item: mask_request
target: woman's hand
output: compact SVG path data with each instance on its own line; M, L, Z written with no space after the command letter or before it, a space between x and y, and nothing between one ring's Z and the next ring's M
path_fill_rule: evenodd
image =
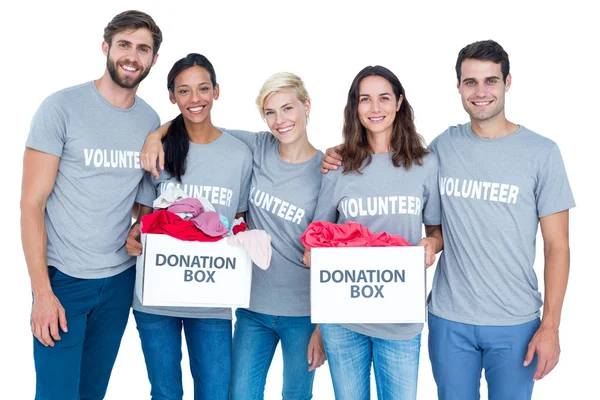
M309 366L308 371L312 371L323 365L327 358L325 353L324 344L320 330L318 325L317 325L311 337L308 348L308 360Z

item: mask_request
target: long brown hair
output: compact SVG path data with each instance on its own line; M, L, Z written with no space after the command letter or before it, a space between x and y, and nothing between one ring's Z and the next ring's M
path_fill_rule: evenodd
M357 74L353 81L349 91L344 113L343 138L343 147L341 153L344 165L343 171L344 175L353 171L360 173L362 169L370 164L372 160L371 154L372 150L368 144L366 130L358 116L359 88L361 81L368 76L380 76L388 81L391 85L397 101L403 96L403 101L394 119L390 146L392 150L392 160L395 167L403 166L408 171L414 163L422 165L424 156L429 152L425 147L423 138L415 130L413 110L408 101L403 87L396 75L383 66L367 66ZM363 165L366 158L367 162Z

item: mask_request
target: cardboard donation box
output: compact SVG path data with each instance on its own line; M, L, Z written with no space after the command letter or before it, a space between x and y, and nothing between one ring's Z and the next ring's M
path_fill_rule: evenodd
M425 252L423 247L408 246L406 247L356 247L312 248L311 253L311 319L313 323L424 323L426 319L426 285Z
M228 307L249 307L252 269L252 264L245 249L241 246L229 245L226 238L216 242L202 242L182 241L163 234L142 234L143 254L137 258L136 271L136 294L143 305L150 306Z

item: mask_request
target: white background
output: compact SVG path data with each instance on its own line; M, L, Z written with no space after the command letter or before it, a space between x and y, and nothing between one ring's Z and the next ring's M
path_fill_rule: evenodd
M561 327L562 358L555 371L534 387L534 399L587 399L596 397L599 355L596 307L599 273L594 230L600 222L593 205L597 203L598 92L598 13L591 10L593 2L572 0L555 4L550 1L473 1L437 2L367 1L353 2L303 1L241 2L211 1L102 1L4 2L0 9L1 57L0 67L4 190L0 199L3 211L1 249L3 274L0 285L2 307L0 397L4 399L31 399L34 394L34 377L29 319L31 300L28 278L19 240L19 204L22 156L31 118L42 100L56 90L101 77L106 62L101 50L103 28L116 13L135 7L151 14L165 33L158 63L137 93L151 104L165 121L178 113L167 97L166 74L175 61L190 52L204 53L214 64L222 95L213 108L213 122L219 126L255 130L266 129L253 102L263 81L278 70L298 73L305 81L313 100L309 137L320 150L340 142L343 106L351 80L366 65L382 64L395 72L402 82L416 114L417 129L429 142L449 125L467 121L457 92L454 68L457 52L469 42L491 38L501 43L510 55L513 86L507 96L507 117L559 143L578 206L571 213L571 273ZM106 399L148 399L149 388L137 332L131 318L113 373ZM418 399L436 399L435 386L429 365L426 328L423 333ZM282 367L281 356L277 352L267 382L266 399L280 399ZM317 372L314 387L314 399L334 399L326 365ZM535 268L542 283L543 260L540 237ZM193 399L190 374L184 361L186 399ZM487 399L484 381L482 399Z

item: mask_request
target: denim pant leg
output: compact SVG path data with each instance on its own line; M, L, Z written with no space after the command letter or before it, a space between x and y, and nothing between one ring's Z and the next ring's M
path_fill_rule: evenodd
M257 313L244 309L237 309L235 328L233 338L233 364L231 400L264 400L264 390L268 371L270 366L278 343L279 337L273 328L273 317L265 314Z
M104 279L104 283L98 293L99 301L91 312L88 317L81 364L81 374L79 390L82 399L89 400L100 400L104 398L107 389L108 383L128 320L131 306L135 279L135 268L133 267L115 276Z
M373 346L373 363L378 395L379 400L416 400L420 349L421 333L412 338L405 340L387 340L376 338L372 338Z
M479 345L483 350L483 366L488 387L488 400L531 400L534 385L533 376L537 367L537 354L530 366L524 367L523 363L527 350L528 344L540 325L540 319L523 324L511 326L478 326Z
M215 400L228 400L231 381L232 339L232 320L221 319L185 318L183 322L190 363L190 367L194 382L194 400L208 399Z
M59 328L61 340L55 341L53 347L47 347L40 343L37 338L33 337L33 351L36 376L36 400L80 400L79 388L81 371L81 359L86 332L87 316L94 306L95 301L93 293L97 292L98 281L94 280L77 279L64 274L53 267L49 267L48 270L51 286L55 295L65 310L66 315L68 332L64 332Z
M316 325L311 323L310 317L279 317L279 322L277 325L276 330L281 340L283 360L283 384L282 397L287 400L307 400L312 398L312 390L315 373L315 371L308 371L308 346Z
M480 385L482 366L482 355L477 343L476 332L476 326L447 320L429 313L428 317L429 335L429 354L434 378L437 385L438 396L439 400L480 400Z
M181 334L182 326L182 318L151 314L134 310L133 311L141 341L145 361L151 388L151 400L181 400L183 396L182 373L181 369L182 349L182 338Z
M324 341L327 356L336 400L370 400L370 377L372 357L372 343L370 337L352 331L337 324L321 324L320 327Z

